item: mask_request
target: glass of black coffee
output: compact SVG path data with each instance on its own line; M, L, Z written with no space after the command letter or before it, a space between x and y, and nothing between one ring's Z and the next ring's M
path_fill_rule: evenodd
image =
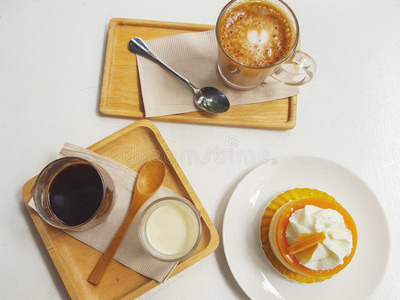
M33 191L33 198L38 213L43 220L49 224L57 228L71 230L83 230L91 228L103 222L106 218L111 210L114 200L114 184L109 174L99 165L81 158L75 157L65 157L56 160L45 167L38 176Z

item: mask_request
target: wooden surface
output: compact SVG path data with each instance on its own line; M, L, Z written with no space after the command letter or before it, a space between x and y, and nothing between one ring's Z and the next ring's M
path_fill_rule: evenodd
M128 42L133 37L138 36L145 40L153 39L176 34L214 29L214 25L206 25L166 22L113 18L110 22L108 36L107 51L105 61L100 107L102 114L138 118L144 118L144 108L135 56L128 48ZM289 129L294 128L296 122L297 96L273 101L236 106L233 106L227 113L215 115L201 111L151 118L157 120L231 126L262 128Z
M113 260L110 264L101 282L95 286L86 281L101 255L100 252L66 234L62 231L52 227L43 222L35 211L29 207L28 203L32 196L32 190L36 177L34 177L25 184L22 191L24 201L31 217L72 299L133 299L160 284L155 281L143 276ZM142 120L132 124L87 148L121 163L138 172L149 158L163 160L167 166L166 175L163 185L192 201L202 214L202 236L199 246L189 258L178 264L171 277L177 274L207 256L215 250L219 243L219 238L216 230L208 215L193 189L161 135L153 123L147 120Z

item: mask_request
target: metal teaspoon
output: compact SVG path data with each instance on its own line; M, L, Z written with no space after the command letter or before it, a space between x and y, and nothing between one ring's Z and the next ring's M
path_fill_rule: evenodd
M223 93L217 89L212 87L204 87L200 89L196 87L185 78L172 69L154 55L144 42L138 37L134 37L129 43L129 49L136 54L140 55L156 63L167 70L180 79L190 87L192 88L194 95L194 101L197 106L201 109L210 113L222 113L228 111L230 107L229 101Z

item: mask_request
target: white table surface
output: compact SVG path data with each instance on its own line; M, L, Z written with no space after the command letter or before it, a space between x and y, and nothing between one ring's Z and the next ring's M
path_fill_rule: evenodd
M223 215L231 193L242 177L262 161L243 162L233 157L224 163L212 159L201 164L185 159L186 151L196 151L201 158L207 151L226 148L229 141L237 142L234 155L240 150L268 153L267 158L283 155L306 155L326 158L347 167L362 178L377 195L386 213L391 231L391 255L387 273L371 299L394 299L400 295L400 216L400 112L400 0L342 0L310 1L287 0L299 19L302 39L302 49L312 55L318 64L318 72L312 83L302 87L298 101L297 124L293 130L282 131L195 125L155 122L178 160L221 235ZM185 0L122 1L0 0L0 180L2 198L0 202L0 299L68 299L68 294L23 204L21 193L22 185L53 159L65 141L85 147L132 123L132 119L106 117L98 114L108 23L111 18L118 17L209 24L214 24L218 15L226 0L189 1ZM221 243L214 253L164 284L144 295L143 299L246 299L227 266Z

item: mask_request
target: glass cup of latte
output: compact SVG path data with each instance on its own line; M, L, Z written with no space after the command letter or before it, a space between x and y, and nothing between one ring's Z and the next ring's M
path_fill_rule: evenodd
M289 6L280 0L232 0L222 10L217 20L216 33L218 44L218 70L225 83L234 88L244 90L253 88L261 84L270 76L287 85L301 85L310 81L316 71L316 64L310 55L295 49L299 42L299 26L295 15ZM283 65L293 65L290 70ZM297 68L303 72L296 72Z

